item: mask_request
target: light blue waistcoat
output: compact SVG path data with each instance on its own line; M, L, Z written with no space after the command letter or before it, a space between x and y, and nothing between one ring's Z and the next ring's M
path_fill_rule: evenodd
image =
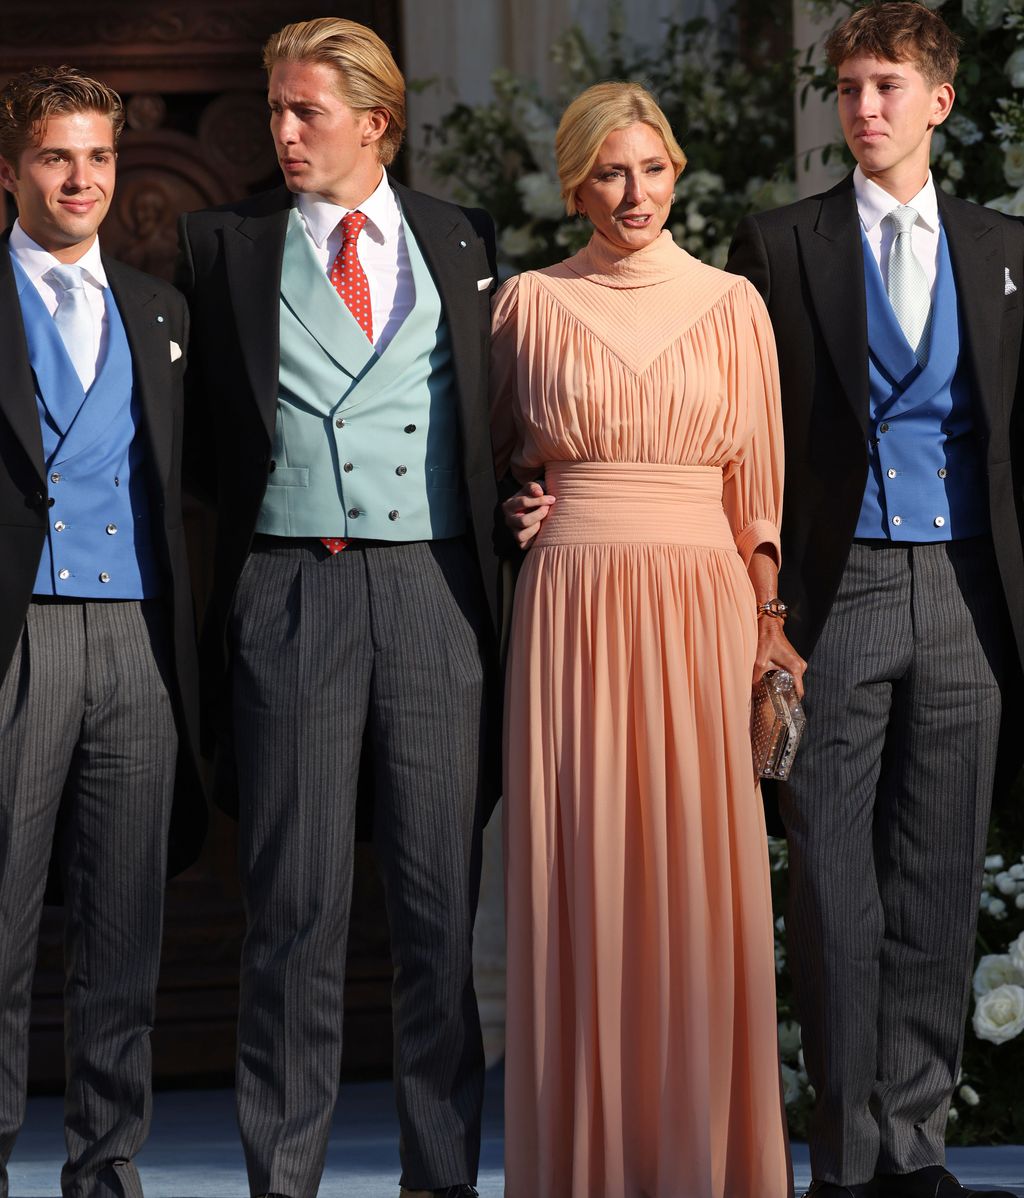
M85 393L53 319L32 282L12 256L30 360L35 377L49 497L48 528L33 593L92 599L139 599L160 594L161 578L153 549L139 403L134 396L132 359L126 333L111 288L104 289L109 338L104 360L89 392Z
M940 232L928 359L920 368L888 300L877 263L864 238L869 362L869 475L855 536L914 542L932 542L970 537L989 531L985 458L975 431L970 379L961 359L961 334L956 286L945 233Z
M418 245L407 223L404 228L415 287L415 303L383 353L378 355L321 268L295 208L289 215L281 279L279 392L271 471L256 530L264 534L295 536L339 536L400 541L455 537L465 530L466 518L461 492L461 467L453 366L449 333L440 298Z

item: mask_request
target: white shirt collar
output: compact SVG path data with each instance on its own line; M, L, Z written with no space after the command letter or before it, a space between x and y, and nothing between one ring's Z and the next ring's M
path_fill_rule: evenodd
M401 213L386 172L382 171L381 180L369 197L357 206L368 220L363 231L381 245L398 234L401 224ZM299 193L296 204L309 234L316 245L321 248L344 216L354 210L332 203L317 193Z
M9 240L9 247L11 254L28 276L34 285L53 267L61 264L55 256L41 247L26 233L17 219L12 228ZM100 289L108 287L107 277L103 266L99 242L97 237L87 252L73 264L82 267L84 276Z
M858 210L862 224L866 232L870 232L883 218L900 205L900 201L865 175L859 165L854 170L853 182ZM907 204L917 210L919 222L933 232L937 232L939 225L938 205L933 178L930 171L925 185Z

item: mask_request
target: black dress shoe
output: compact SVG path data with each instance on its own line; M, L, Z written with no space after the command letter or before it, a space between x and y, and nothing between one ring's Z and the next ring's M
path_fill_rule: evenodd
M877 1193L874 1182L845 1185L814 1180L803 1198L876 1198Z
M401 1187L401 1195L428 1193L434 1198L479 1198L478 1189L467 1183L458 1184L427 1191L410 1190L405 1187Z
M890 1174L878 1176L879 1198L1016 1198L1011 1192L1003 1190L976 1190L963 1187L944 1166L934 1165L903 1175Z
M803 1198L876 1198L877 1192L874 1182L861 1183L850 1185L844 1185L817 1180L812 1182Z

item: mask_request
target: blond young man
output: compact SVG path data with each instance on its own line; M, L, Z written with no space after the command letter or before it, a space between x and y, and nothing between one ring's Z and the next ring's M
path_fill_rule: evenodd
M348 20L325 18L286 26L265 46L270 126L286 186L217 211L192 214L182 222L183 274L195 331L188 378L194 480L217 506L219 525L214 588L205 634L207 696L224 779L220 802L238 806L248 932L243 952L237 1084L239 1117L253 1194L314 1198L322 1170L341 1061L344 968L351 893L357 781L364 743L372 756L375 848L386 890L394 966L395 1079L401 1128L402 1194L459 1197L475 1194L484 1062L471 966L471 940L491 750L487 714L497 710L494 676L496 570L490 549L495 490L487 420L486 341L495 271L491 220L404 188L387 173L406 124L404 82L387 48L371 30Z

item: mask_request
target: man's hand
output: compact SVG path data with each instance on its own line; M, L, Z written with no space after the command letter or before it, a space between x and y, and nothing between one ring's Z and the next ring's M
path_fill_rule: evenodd
M521 551L527 549L556 500L554 496L546 494L540 483L532 482L524 486L501 505L505 521Z

